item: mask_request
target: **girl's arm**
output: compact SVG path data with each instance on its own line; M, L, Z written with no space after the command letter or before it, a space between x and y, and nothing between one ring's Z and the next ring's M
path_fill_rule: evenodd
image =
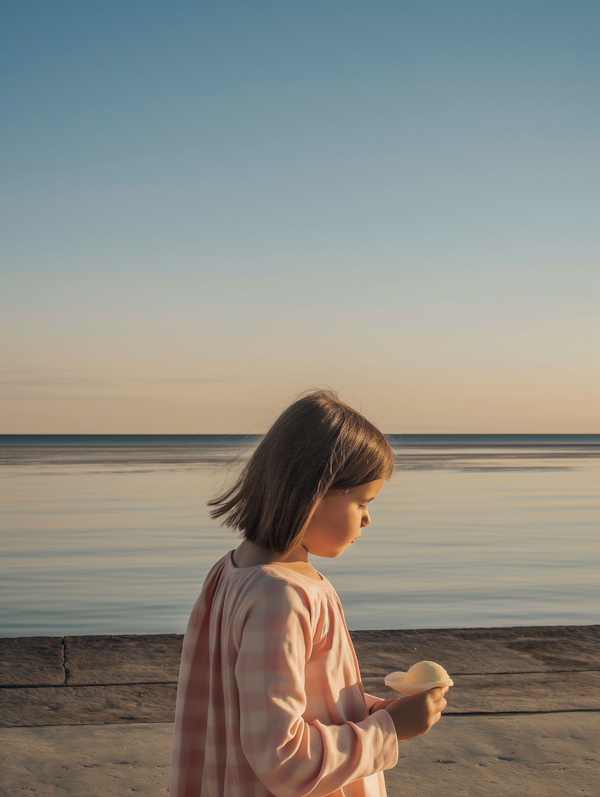
M397 738L391 715L382 711L359 722L347 722L341 725L326 725L319 721L306 722L303 718L307 703L305 691L305 666L312 650L311 607L304 591L274 578L253 595L241 629L240 645L235 671L240 703L240 735L243 753L255 773L268 790L278 797L325 797L344 785L395 766L398 756Z
M386 708L397 699L384 699L372 698L373 700L369 707L368 713L370 715L381 709L388 709ZM365 697L373 697L369 696L365 695Z

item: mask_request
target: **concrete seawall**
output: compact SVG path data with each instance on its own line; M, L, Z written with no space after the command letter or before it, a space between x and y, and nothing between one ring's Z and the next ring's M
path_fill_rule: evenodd
M425 658L440 662L451 674L455 682L447 697L449 706L441 723L425 736L401 746L398 767L385 774L390 797L420 795L567 795L600 796L600 625L465 629L352 631L366 692L383 697L398 696L383 685L383 676ZM34 789L36 796L77 794L105 796L138 791L145 795L164 795L168 788L170 745L182 637L178 635L125 635L9 638L0 639L0 754L2 765L1 797L12 797Z

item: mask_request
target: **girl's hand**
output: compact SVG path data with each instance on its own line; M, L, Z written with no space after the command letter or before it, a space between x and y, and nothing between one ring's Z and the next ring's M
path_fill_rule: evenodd
M399 741L406 741L423 735L429 731L434 724L438 722L441 717L441 713L447 705L444 694L448 691L448 687L436 687L421 693L394 700L388 701L388 705L380 707L388 711L392 718L396 730L396 734Z

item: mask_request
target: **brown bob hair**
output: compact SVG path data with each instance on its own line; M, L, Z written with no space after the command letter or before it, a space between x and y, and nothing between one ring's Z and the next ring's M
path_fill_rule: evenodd
M209 502L213 519L224 517L223 525L240 530L246 539L272 552L287 553L296 547L318 501L330 490L346 490L380 479L389 479L393 471L393 455L385 436L361 414L340 400L335 392L328 390L310 391L290 405L279 417L266 434L232 486Z

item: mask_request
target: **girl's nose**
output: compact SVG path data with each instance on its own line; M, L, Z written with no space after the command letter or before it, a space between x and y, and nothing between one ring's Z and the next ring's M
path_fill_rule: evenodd
M361 528L363 528L370 525L371 521L370 522L370 517L368 513L367 513L362 517L361 524Z

